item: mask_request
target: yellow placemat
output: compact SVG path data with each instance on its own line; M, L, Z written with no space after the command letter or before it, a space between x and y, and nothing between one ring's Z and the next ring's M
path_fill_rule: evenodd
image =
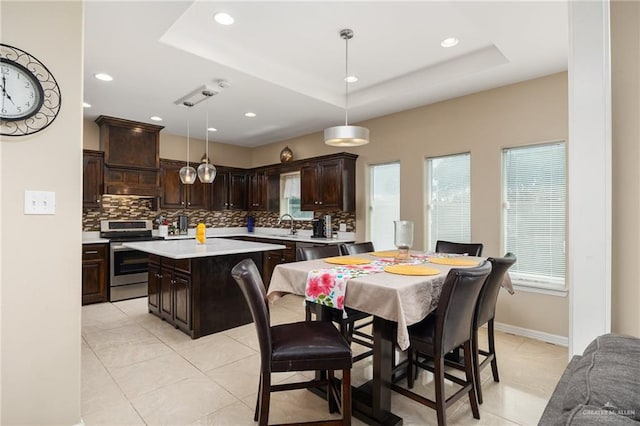
M459 266L476 266L480 263L477 261L468 259L460 258L429 258L429 262L432 263L444 265Z
M372 255L378 257L394 257L398 255L398 251L397 250L393 250L391 251L380 251L369 253Z
M371 261L368 259L356 257L344 256L339 256L337 257L325 258L324 261L331 264L346 265L361 265L370 263Z
M436 269L420 265L389 265L384 268L384 271L395 274L406 275L414 275L418 276L431 275L436 275L441 272Z

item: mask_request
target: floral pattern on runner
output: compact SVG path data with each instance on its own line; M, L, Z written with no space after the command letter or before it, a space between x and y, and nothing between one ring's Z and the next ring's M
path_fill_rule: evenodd
M346 314L344 311L344 300L346 293L346 284L349 279L373 273L383 272L385 266L389 264L389 261L380 260L364 265L348 265L329 268L312 270L308 273L305 291L305 299L312 302L338 309L343 310L343 315L346 319Z

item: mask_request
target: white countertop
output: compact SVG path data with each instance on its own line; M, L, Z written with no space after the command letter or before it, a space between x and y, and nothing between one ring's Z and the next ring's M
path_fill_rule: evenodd
M182 259L217 256L234 254L286 249L285 245L251 242L234 240L219 238L207 238L204 245L198 244L195 239L160 240L141 242L128 242L122 244L126 247L161 256L174 259Z
M255 232L249 233L245 227L235 227L233 228L207 228L206 234L208 238L240 237L242 236L278 240L283 240L308 243L333 244L349 243L355 241L355 235L351 232L338 232L338 238L311 238L311 230L298 230L297 235L290 235L288 229L278 228L255 228ZM82 243L87 244L108 243L109 239L100 238L100 231L84 231ZM180 240L195 239L195 228L190 228L188 235L172 235L165 237L165 240ZM158 237L158 231L153 229L153 235Z
M82 233L82 243L85 244L90 244L109 243L109 239L101 238L100 236L100 232L98 231L87 231Z
M255 228L255 232L250 233L243 226L238 228L207 228L206 232L207 238L212 237L219 237L219 238L243 236L277 240L282 240L311 243L332 244L337 244L355 242L354 233L343 232L339 232L337 238L312 238L311 230L298 230L297 235L291 235L288 229L278 228ZM165 237L165 240L195 239L195 228L189 228L189 235L172 235Z

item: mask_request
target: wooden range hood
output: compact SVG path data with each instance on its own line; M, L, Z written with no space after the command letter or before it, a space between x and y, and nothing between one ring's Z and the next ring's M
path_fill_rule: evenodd
M95 121L100 127L100 148L104 153L104 193L114 195L159 196L159 133L164 127L155 125L106 116L100 116Z

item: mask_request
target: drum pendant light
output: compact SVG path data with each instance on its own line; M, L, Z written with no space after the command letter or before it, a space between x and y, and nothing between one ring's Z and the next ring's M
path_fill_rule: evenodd
M187 120L187 157L186 166L182 167L179 172L180 179L183 184L194 184L197 176L194 168L190 166L189 161L189 131L190 129L189 120Z
M208 135L209 131L208 120L208 111L206 117L206 142L205 155L206 159L198 166L197 173L200 180L204 183L212 183L216 176L216 167L209 163L208 148Z
M344 147L357 146L364 145L369 143L369 129L364 127L356 126L350 126L348 123L348 84L347 77L349 77L348 68L348 42L354 35L352 29L344 29L339 32L341 38L345 40L346 51L345 66L345 124L342 126L336 126L324 129L324 136L325 144L333 146Z

